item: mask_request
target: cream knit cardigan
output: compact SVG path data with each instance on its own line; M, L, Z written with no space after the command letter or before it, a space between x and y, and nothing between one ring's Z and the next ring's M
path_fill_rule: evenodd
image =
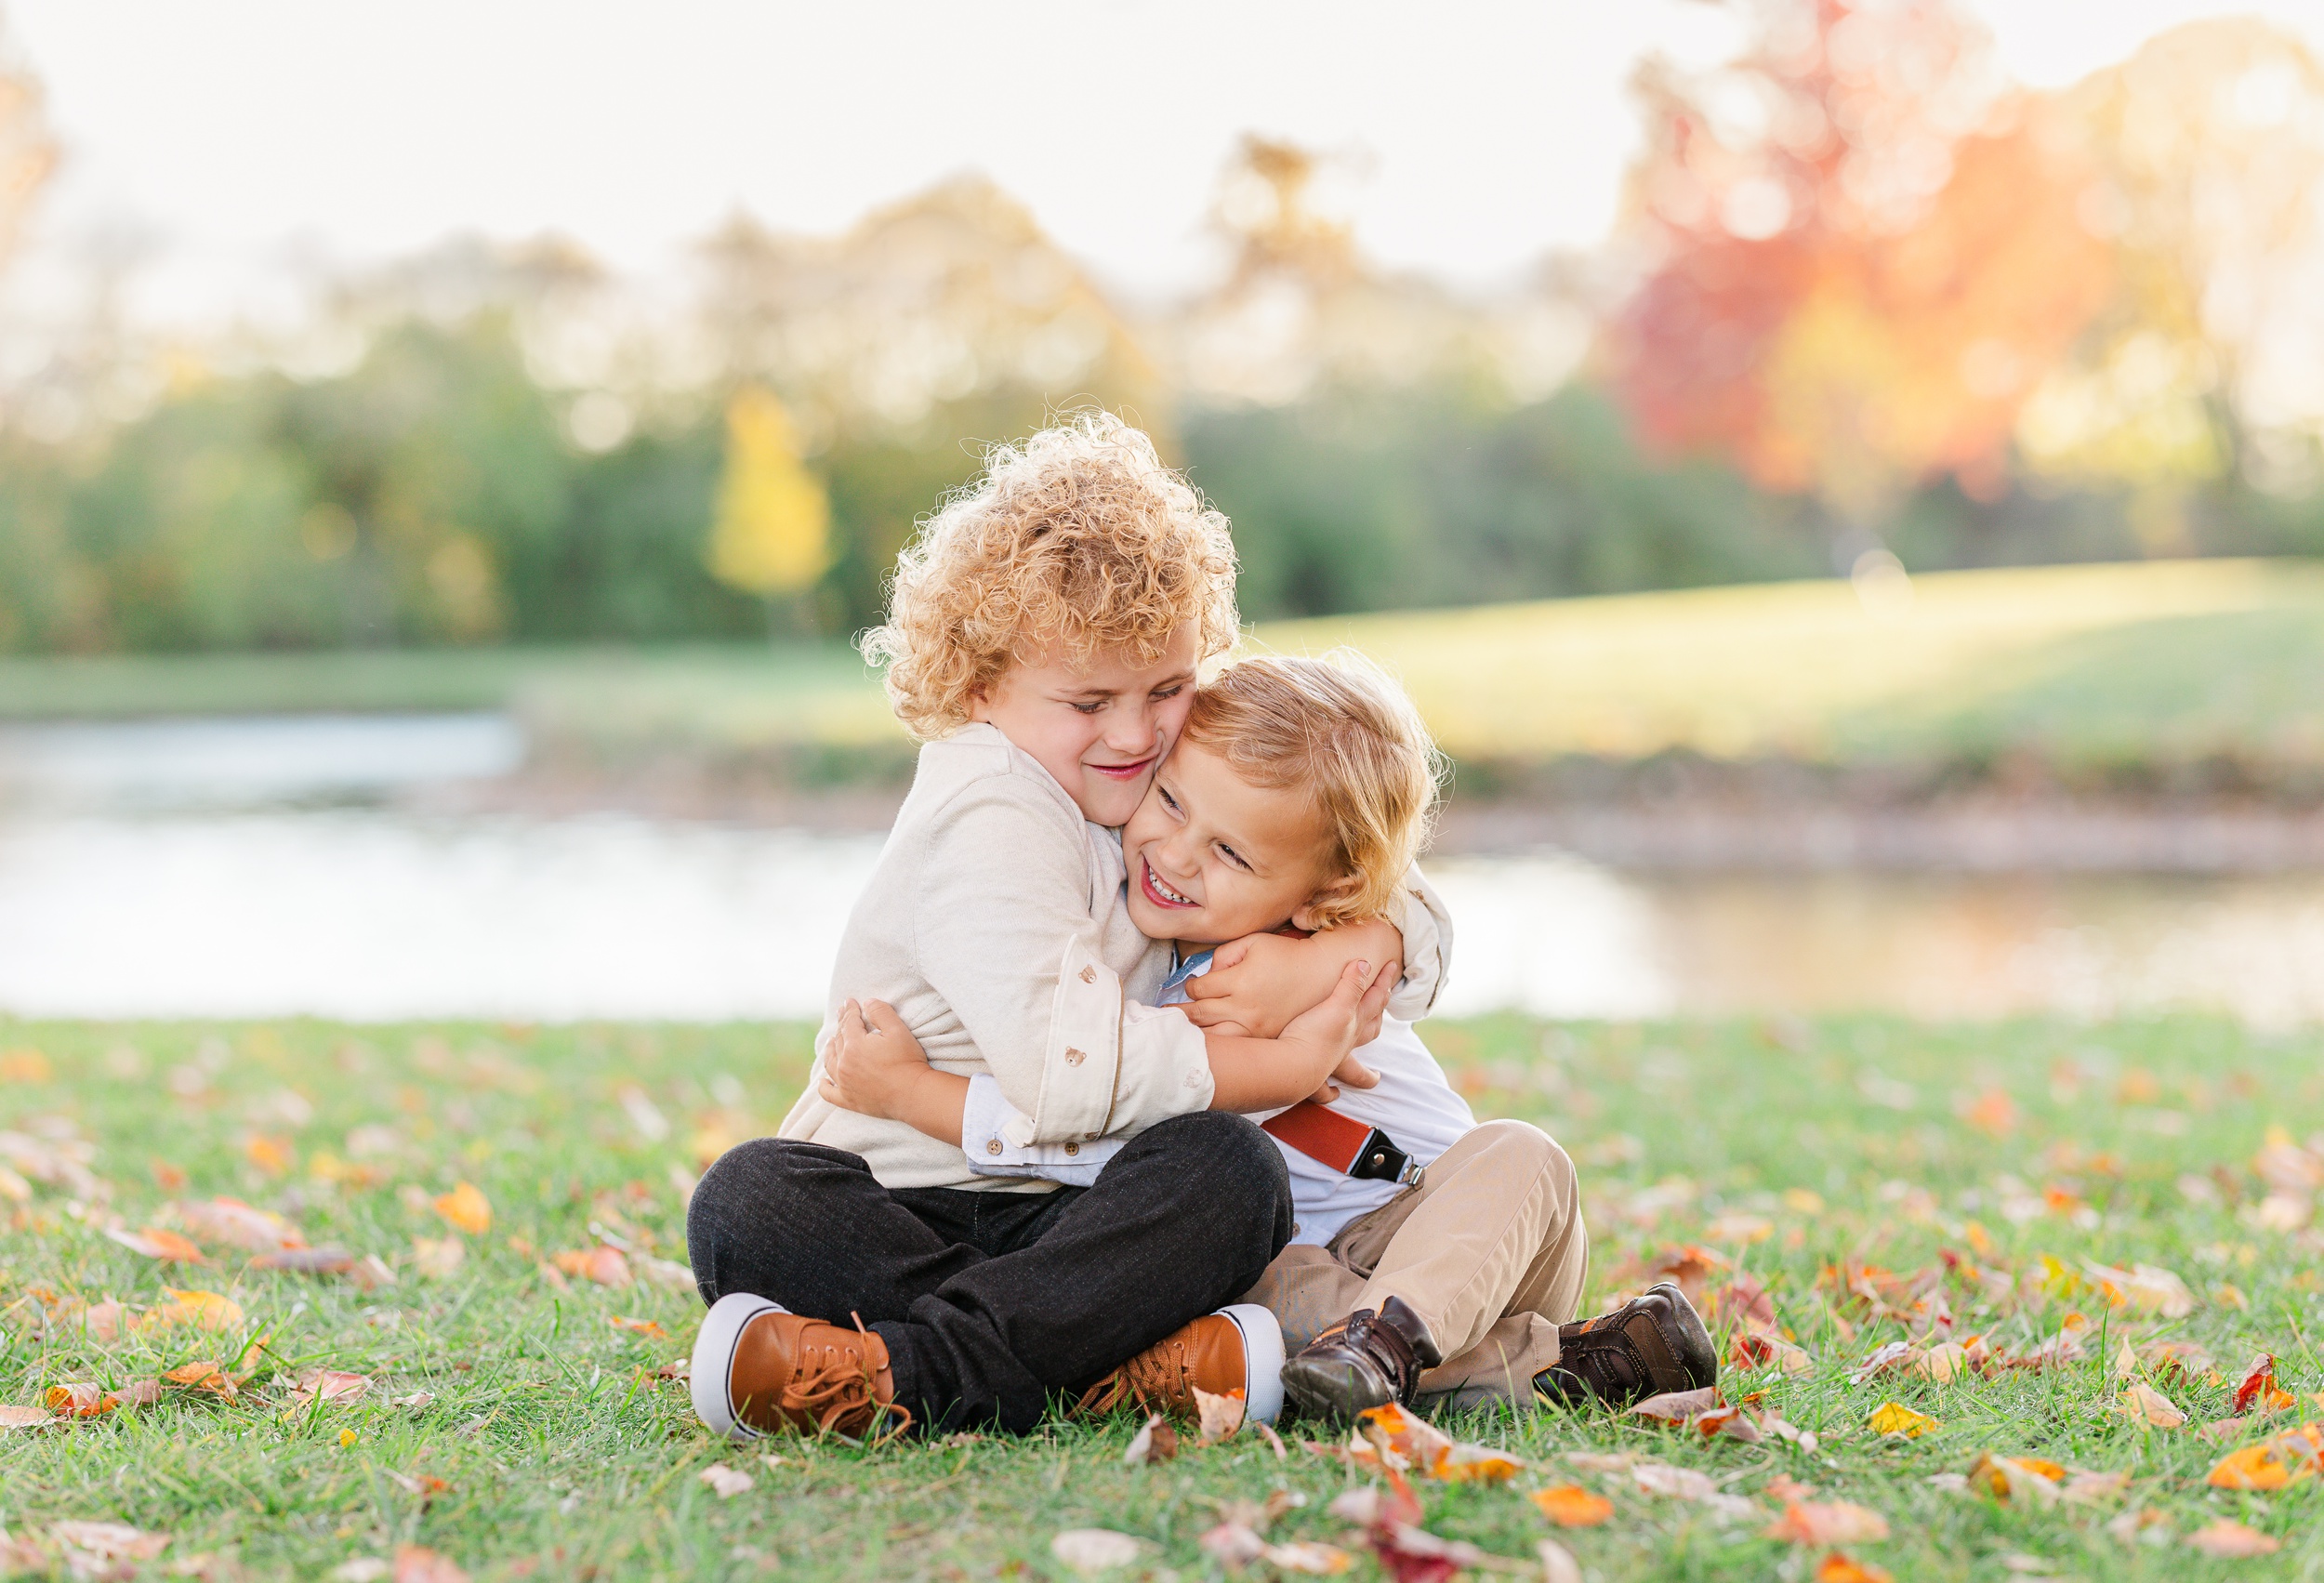
M1169 970L1169 945L1139 933L1123 901L1125 869L1117 833L1090 824L1047 771L989 724L975 723L921 748L914 783L840 939L812 1075L779 1132L860 1154L884 1186L1017 1192L1053 1191L1050 1181L973 1176L960 1149L898 1124L838 1109L817 1094L822 1054L844 998L891 1002L938 1068L964 1075L990 1073L1022 1117L1020 1145L1131 1135L1166 1118L1208 1108L1213 1091L1203 1036L1178 1009L1148 1005ZM1451 930L1441 903L1414 870L1400 903L1407 970L1390 1009L1406 1021L1424 1016L1441 986Z

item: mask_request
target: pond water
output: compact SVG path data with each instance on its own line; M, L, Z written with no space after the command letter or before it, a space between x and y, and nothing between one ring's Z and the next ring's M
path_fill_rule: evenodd
M522 759L522 734L497 716L461 716L15 728L0 739L0 1010L52 1016L258 1016L723 1019L812 1015L820 1010L838 928L880 845L878 837L660 822L618 815L554 818L414 812L396 793L504 773ZM1545 852L1433 860L1459 929L1449 1013L1515 1008L1560 1017L1638 1017L1681 1012L1886 1009L1935 1017L2212 1007L2271 1025L2324 1019L2324 876L1637 875Z

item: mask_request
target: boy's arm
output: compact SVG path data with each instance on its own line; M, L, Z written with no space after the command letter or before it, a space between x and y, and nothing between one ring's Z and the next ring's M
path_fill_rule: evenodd
M1400 974L1383 1009L1404 1021L1420 1021L1433 1008L1448 973L1452 938L1450 912L1416 866L1409 869L1387 917L1319 932L1303 940L1279 935L1255 935L1220 947L1209 972L1188 983L1187 1016L1205 1028L1231 1024L1248 1033L1267 1037L1324 996L1338 971L1350 960L1363 958L1397 964ZM1365 1043L1379 1036L1377 1018L1362 1031Z
M923 1049L902 1018L883 1000L859 1004L851 998L842 1006L833 1036L825 1044L817 1087L822 1098L841 1109L902 1123L931 1138L959 1146L964 1134L964 1113L971 1079L931 1067Z
M1089 838L1078 818L1047 804L1055 798L1023 777L995 777L968 788L931 822L927 838L923 894L914 915L914 955L919 975L949 1007L1029 1131L1019 1142L1085 1141L1207 1107L1213 1085L1201 1034L1183 1016L1125 1004L1120 978L1102 958L1099 911L1121 905L1111 883L1097 896Z

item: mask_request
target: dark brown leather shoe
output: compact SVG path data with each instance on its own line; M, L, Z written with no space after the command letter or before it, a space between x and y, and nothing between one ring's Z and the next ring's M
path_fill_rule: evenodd
M1283 1379L1286 1400L1302 1416L1353 1420L1363 1411L1393 1402L1411 1405L1421 1372L1443 1362L1441 1352L1419 1315L1399 1298L1391 1295L1379 1311L1358 1310L1341 1324L1326 1331L1285 1365Z
M1692 1304L1675 1284L1663 1281L1613 1313L1559 1327L1561 1361L1535 1378L1535 1388L1550 1397L1574 1405L1593 1401L1624 1406L1656 1393L1697 1390L1716 1383L1717 1361L1711 1339Z
M1076 1405L1076 1413L1100 1416L1132 1405L1142 1412L1160 1411L1198 1418L1195 1389L1215 1395L1242 1393L1248 1421L1271 1422L1280 1414L1283 1352L1281 1329L1272 1312L1259 1304L1236 1304L1192 1322L1137 1354L1090 1386Z
M694 1350L690 1383L697 1413L711 1429L740 1439L785 1431L831 1431L858 1438L875 1431L908 1429L912 1414L894 1401L894 1381L885 1343L878 1334L859 1326L852 1329L788 1313L766 1299L730 1293L707 1313Z

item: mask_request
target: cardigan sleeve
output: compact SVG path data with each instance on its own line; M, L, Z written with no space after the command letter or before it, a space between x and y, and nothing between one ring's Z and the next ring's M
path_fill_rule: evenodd
M1007 1100L1026 1117L1019 1145L1082 1141L1208 1107L1213 1088L1202 1035L1182 1014L1127 1003L1120 976L1103 959L1098 922L1089 916L1089 845L1080 825L1022 780L1002 776L975 781L938 812L926 836L923 893L914 909L913 949L921 977L952 1009Z

